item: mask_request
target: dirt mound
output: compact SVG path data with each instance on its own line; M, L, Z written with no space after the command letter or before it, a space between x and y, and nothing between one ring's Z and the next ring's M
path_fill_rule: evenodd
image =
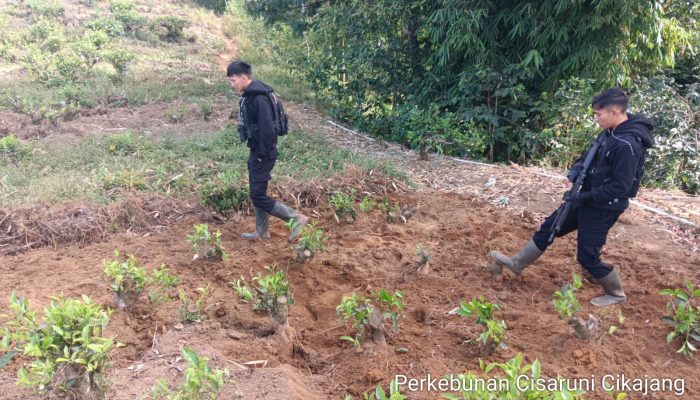
M221 263L194 262L185 236L200 219L189 215L167 228L145 237L121 233L82 248L36 249L11 257L0 257L0 299L6 299L12 289L28 297L35 308L43 307L51 294L89 295L105 306L114 306L106 284L100 280L103 259L110 257L115 248L126 254L134 253L149 269L164 263L183 279L182 287L189 293L210 283L213 288L207 321L199 324L180 324L176 303L142 304L130 314L115 312L106 333L127 346L116 350L111 375L114 399L135 399L151 387L157 378L165 377L176 383L183 377L170 365L183 366L176 356L183 345L190 346L220 366L229 366L236 378L222 398L234 398L239 391L246 398L287 399L298 385L309 389L298 398L342 399L348 393L356 396L390 380L399 373L414 377L478 370L479 360L504 361L523 351L529 363L539 358L546 376L588 377L602 372L638 377L684 377L687 398L700 397L699 358L688 360L675 352L675 346L664 343L668 328L661 320L667 299L657 293L660 288L681 286L685 278L700 282L700 261L688 250L661 237L652 244L629 236L630 231L653 237L650 226L619 224L613 228L603 257L618 268L630 299L627 303L601 311L586 302L600 293L600 287L586 283L578 296L584 308L580 315L596 314L602 322L598 338L586 341L575 339L571 326L557 318L551 303L552 295L577 271L574 235L556 241L543 257L519 279L508 275L494 279L482 267L489 249L497 248L511 253L529 238L538 221L515 217L506 210L472 196L434 192L390 193L391 200L406 206L420 206L408 224L388 224L379 209L360 216L354 225L336 225L328 207L319 201L314 209L321 225L330 238L327 249L308 264L295 264L285 239L288 231L281 221L271 220L271 241L244 241L238 236L252 227L253 219L230 218L220 226L230 259ZM353 333L334 313L344 293L370 294L381 288L404 291L406 307L397 332L388 335L386 348L366 342L360 354L338 337ZM291 349L270 332L269 319L238 299L228 284L241 276L248 278L272 263L288 270L294 300L288 320L297 337ZM497 314L507 322L507 348L488 356L477 346L462 343L477 336L479 329L471 320L448 314L459 302L480 296L504 306ZM0 373L0 389L10 398L35 398L33 394L15 387L12 379L18 366L16 361ZM416 246L426 245L433 256L428 274L418 273L415 262ZM245 371L238 366L255 360L266 360L263 370ZM410 399L430 399L436 396L427 393L410 395ZM614 335L607 334L609 325L619 325ZM676 398L672 394L661 394L649 398ZM618 323L618 312L625 316L624 325ZM277 368L295 368L292 375ZM668 365L659 372L658 364Z
M9 209L0 209L0 254L14 254L24 250L46 246L62 246L83 245L106 239L107 235L122 231L143 234L170 224L192 214L207 214L203 208L181 200L153 194L143 195L133 194L108 206L100 207L75 203L51 207L39 205L25 208Z

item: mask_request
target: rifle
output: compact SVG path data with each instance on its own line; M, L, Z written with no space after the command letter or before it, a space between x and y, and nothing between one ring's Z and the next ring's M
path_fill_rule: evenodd
M581 190L591 164L597 152L600 144L597 140L592 145L587 154L581 171L569 192L570 194L577 193ZM572 202L567 200L557 209L555 218L550 236L548 240L550 244L553 242L555 237L561 230L563 224L571 210Z

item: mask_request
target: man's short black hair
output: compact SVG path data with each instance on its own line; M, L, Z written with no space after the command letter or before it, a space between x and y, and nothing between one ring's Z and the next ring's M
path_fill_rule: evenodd
M616 106L620 107L622 111L626 111L628 104L628 98L626 92L619 88L612 88L604 91L597 95L593 100L591 104L594 110L598 109L602 109L611 106Z
M252 75L252 68L249 64L241 60L237 60L230 63L227 68L227 77L231 77L233 75L245 75L249 77Z

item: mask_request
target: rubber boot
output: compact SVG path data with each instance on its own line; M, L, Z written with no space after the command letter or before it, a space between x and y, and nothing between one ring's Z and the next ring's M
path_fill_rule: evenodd
M251 233L242 233L241 236L244 239L268 239L270 238L269 229L268 231L269 223L269 216L267 212L260 208L256 207L254 208L255 220L255 232Z
M616 304L626 302L626 296L623 290L622 284L616 270L613 269L608 275L597 279L603 288L606 294L595 298L590 301L591 304L598 307L604 307Z
M291 242L298 237L301 232L303 228L307 223L309 219L308 217L304 215L299 213L295 210L279 202L275 202L270 214L287 222L291 219L295 221L296 225L288 237L288 242Z
M494 250L490 254L493 260L492 267L488 268L493 274L502 271L503 266L507 267L510 271L519 276L525 268L535 262L544 252L539 249L535 244L533 240L530 240L514 257L508 257L499 252Z

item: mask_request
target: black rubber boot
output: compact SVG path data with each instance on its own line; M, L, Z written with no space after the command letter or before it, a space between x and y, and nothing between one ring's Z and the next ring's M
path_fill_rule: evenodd
M520 275L525 268L535 262L544 252L539 249L535 244L533 240L530 240L514 257L508 257L495 250L489 253L493 260L493 263L486 268L493 274L498 274L502 272L503 266L507 267L512 272L516 275Z
M255 232L251 233L242 233L241 236L244 239L270 239L269 229L269 214L261 208L256 207L254 208L255 218Z
M626 296L623 290L622 284L618 275L614 268L609 274L601 278L597 278L598 283L602 286L606 294L595 298L590 301L591 304L598 307L604 307L625 302L626 300Z
M307 223L309 219L308 217L304 215L299 213L295 210L277 201L270 213L270 214L287 222L291 219L295 221L296 225L290 234L288 238L288 242L291 242L298 237L301 232L303 228Z

